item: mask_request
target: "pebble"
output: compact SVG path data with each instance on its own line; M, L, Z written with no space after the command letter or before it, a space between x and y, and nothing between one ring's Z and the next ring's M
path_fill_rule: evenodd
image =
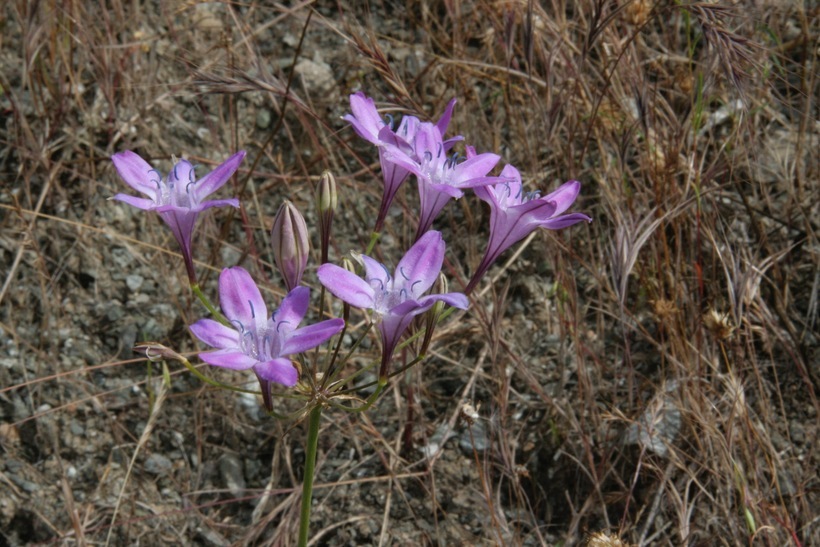
M240 495L246 489L246 484L243 472L243 468L241 460L235 455L231 454L224 454L219 461L219 470L225 484L232 494L236 496Z
M161 454L153 453L145 460L144 468L147 472L158 476L167 474L172 468L172 463L170 459Z
M125 281L127 286L131 291L136 292L142 285L144 281L144 277L140 275L136 274L127 275Z

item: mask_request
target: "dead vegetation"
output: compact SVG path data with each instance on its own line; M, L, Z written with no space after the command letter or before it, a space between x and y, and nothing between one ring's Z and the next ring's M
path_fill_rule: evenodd
M111 2L14 0L0 10L0 330L0 544L291 544L297 526L303 426L258 416L258 402L208 388L172 363L170 391L161 387L161 370L132 354L134 342L156 339L182 352L197 349L185 327L204 314L190 294L172 240L157 220L106 200L121 189L108 157L128 148L169 167L171 153L214 165L241 147L249 152L232 190L243 202L242 212L210 214L201 226L198 256L211 288L222 265L244 263L276 293L266 233L284 196L310 215L314 180L329 168L342 186L335 255L365 246L381 193L376 155L341 122L350 92L363 89L392 115L436 116L452 96L459 100L451 129L482 151L496 151L521 170L530 189L547 190L572 177L584 184L577 209L593 216L593 224L529 238L515 261L496 266L465 319L440 331L431 360L394 384L375 411L361 416L329 414L321 441L314 516L316 544L549 545L811 545L820 543L818 480L818 218L818 11L798 2L535 1L294 3ZM468 195L436 222L448 239L451 284L466 283L482 249L486 210ZM395 204L382 254L413 235L414 185Z

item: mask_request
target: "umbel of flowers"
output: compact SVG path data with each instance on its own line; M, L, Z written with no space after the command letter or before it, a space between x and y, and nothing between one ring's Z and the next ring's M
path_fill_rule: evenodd
M238 151L206 176L197 180L192 163L179 159L164 179L156 169L131 150L115 154L111 159L122 180L146 197L118 194L113 198L143 210L156 212L172 233L179 246L190 286L210 314L189 325L194 336L212 349L198 354L202 362L225 369L253 372L259 383L265 409L277 418L274 385L305 404L296 415L309 417L298 544L307 545L313 480L321 413L326 408L359 412L369 409L397 371L390 367L397 349L408 344L405 340L411 323L418 325L413 337L424 336L420 351L401 371L422 361L437 323L456 310L466 310L470 303L469 296L502 253L538 228L554 230L592 219L582 213L567 213L580 192L580 182L570 181L547 195L524 191L520 173L509 164L496 175L492 174L501 158L493 152L478 153L467 144L462 155L452 150L463 136L446 136L456 100L452 100L436 124L406 114L396 126L394 119L380 115L373 100L358 92L350 96L351 114L345 117L357 134L377 147L384 189L369 248L360 253L350 249L353 261L345 260L345 268L328 261L333 218L339 202L336 181L331 173L323 173L316 189L320 263L315 280L306 275L311 256L307 223L295 203L284 201L271 226L271 250L284 287L279 307L270 314L267 301L250 272L235 264L223 268L218 281L219 308L199 289L194 260L195 231L199 214L212 207L239 206L238 198L206 199L228 181L238 169L245 154ZM482 259L462 292L431 292L440 276L447 247L442 233L430 228L450 200L463 198L470 191L489 205L488 239ZM419 194L415 236L403 253L401 249L382 249L382 255L400 257L393 270L370 256L397 191L410 176L415 177ZM369 366L379 369L375 389L366 400L356 398L355 376L347 361L372 326L380 333L381 357ZM352 307L368 315L368 326L349 347L341 351ZM220 387L235 389L203 375L178 353L157 344L149 344L156 355L177 359L204 381ZM343 318L331 318L326 310L326 292L341 301ZM311 312L311 285L321 284L318 311ZM426 313L426 321L414 321ZM326 345L327 351L313 351Z

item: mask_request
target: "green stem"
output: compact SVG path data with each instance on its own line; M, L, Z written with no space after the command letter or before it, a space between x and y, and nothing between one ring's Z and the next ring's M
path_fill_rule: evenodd
M310 411L308 426L308 436L306 450L306 456L302 489L302 499L300 517L299 539L298 543L299 547L306 547L308 541L313 484L318 443L320 421L321 417L322 407L321 403L317 403L315 407Z
M226 326L232 326L225 316L218 310L202 291L198 283L191 283L191 289L192 291L211 314L214 319Z
M371 234L371 238L364 254L369 257L376 243L380 236L380 232L374 232Z

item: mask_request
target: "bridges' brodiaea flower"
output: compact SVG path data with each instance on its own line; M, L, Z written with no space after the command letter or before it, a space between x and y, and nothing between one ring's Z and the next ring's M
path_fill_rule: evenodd
M288 356L304 352L322 344L342 329L344 325L343 319L333 319L298 328L308 309L309 301L309 288L301 286L294 288L283 300L279 309L268 319L266 305L258 288L248 272L239 266L222 270L219 280L220 305L225 316L233 326L229 327L211 319L201 319L189 327L196 337L219 351L201 353L199 358L211 365L238 370L253 369L259 379L266 408L271 411L270 381L290 387L298 382L298 373Z
M225 184L237 169L245 154L243 150L235 154L203 178L196 181L193 165L186 160L180 160L175 165L164 182L159 172L134 152L126 151L113 155L112 160L120 176L130 187L149 197L142 198L124 194L116 194L113 198L144 210L156 211L172 231L181 249L190 283L196 283L192 252L192 237L198 214L207 208L229 205L237 208L240 204L236 198L206 201L207 197Z
M350 105L352 113L344 117L359 135L379 148L379 156L385 188L374 231L379 232L396 193L409 174L408 169L387 160L385 156L385 146L393 146L413 156L413 142L421 122L416 116L404 115L398 127L395 131L391 120L386 121L380 117L372 98L367 97L361 92L350 95ZM450 121L456 100L452 98L439 121L435 124L441 135L445 134ZM456 137L445 142L445 146L450 146L462 137Z
M431 226L436 217L451 198L457 199L463 196L463 189L501 182L501 178L487 175L501 158L497 154L489 153L475 154L470 146L466 157L461 158L456 154L449 156L440 131L436 126L423 122L419 127L413 142L414 154L408 154L398 147L387 147L386 158L398 166L415 174L417 178L420 198L420 215L416 238L420 238Z
M538 228L556 230L567 227L582 221L591 222L592 218L580 213L562 214L570 207L577 197L580 190L580 182L572 180L562 185L555 191L545 196L540 196L536 193L524 193L520 172L514 167L508 164L502 171L501 175L509 181L492 186L476 187L474 191L478 197L490 204L490 235L486 251L482 260L464 292L469 294L494 262L505 250Z
M385 377L392 354L402 335L415 317L431 308L435 302L440 301L461 309L466 309L469 302L463 294L455 293L424 295L437 279L443 263L445 245L440 232L430 230L412 246L399 263L393 277L385 266L370 257L360 256L364 267L364 279L336 265L324 264L318 270L319 281L335 296L355 307L374 310L383 345L381 377Z

